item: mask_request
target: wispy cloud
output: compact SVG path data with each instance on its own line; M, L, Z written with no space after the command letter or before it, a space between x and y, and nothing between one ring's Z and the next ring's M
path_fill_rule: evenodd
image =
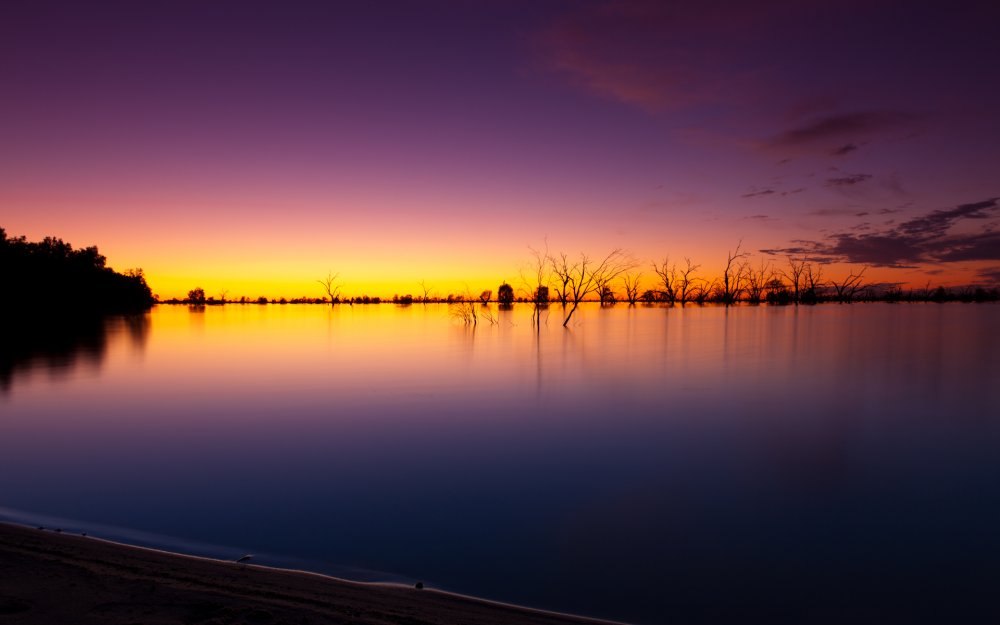
M847 143L831 150L830 154L834 156L844 156L850 153L859 149L859 146L853 143Z
M795 146L820 142L829 142L851 138L855 136L875 133L899 126L914 119L914 114L898 111L882 110L884 111L860 111L823 117L787 130L774 137L770 143L776 146Z
M832 234L820 241L793 241L794 245L786 248L761 250L770 254L803 254L820 261L861 263L889 267L907 267L926 262L986 261L1000 260L1000 232L988 224L974 232L953 232L954 228L964 222L986 220L1000 216L1000 196L944 209L940 209L903 222L888 229L871 232L868 224L861 224L860 229Z
M742 198L751 198L771 195L783 197L804 192L806 189L802 187L789 190L781 190L771 187L757 188L759 187L751 187L747 192L741 195Z
M978 277L992 284L1000 285L1000 266L994 266L982 269L977 272Z
M784 130L762 142L764 148L781 152L798 152L815 153L841 157L857 150L860 146L876 137L891 132L910 127L920 120L920 116L911 112L895 110L863 110L840 113L831 113L802 122Z
M760 62L750 63L741 42L748 37L763 37L758 27L771 25L771 16L794 9L795 4L787 0L762 0L754 4L726 1L705 4L664 2L657 0L611 0L597 3L583 3L554 20L538 37L544 61L548 69L562 74L572 82L593 93L655 112L707 102L722 102L728 99L721 94L738 91L743 95L760 81L748 78L758 74Z
M857 185L866 181L872 178L871 174L858 173L860 174L850 174L843 176L828 178L825 183L825 186L832 187L840 187Z

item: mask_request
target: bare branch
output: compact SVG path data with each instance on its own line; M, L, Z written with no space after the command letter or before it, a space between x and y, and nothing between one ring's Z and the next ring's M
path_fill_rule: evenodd
M627 300L630 305L635 305L639 298L640 288L640 281L643 274L640 272L627 272L622 276L622 280L624 287Z
M325 279L316 281L322 285L328 296L332 305L339 301L340 286L335 283L340 273L334 273L331 271Z

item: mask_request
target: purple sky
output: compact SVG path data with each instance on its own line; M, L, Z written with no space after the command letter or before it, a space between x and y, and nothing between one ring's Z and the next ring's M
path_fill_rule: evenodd
M194 286L280 295L319 294L313 281L333 267L355 291L403 292L428 277L447 292L514 279L530 245L595 254L625 246L640 260L690 256L712 273L739 239L749 251L770 250L778 263L790 252L828 261L862 263L884 280L969 282L1000 277L1000 80L1000 4L988 2L455 2L276 3L222 2L23 3L3 9L0 26L0 227L33 238L54 234L79 245L98 244L115 267L144 266L156 291L170 297Z

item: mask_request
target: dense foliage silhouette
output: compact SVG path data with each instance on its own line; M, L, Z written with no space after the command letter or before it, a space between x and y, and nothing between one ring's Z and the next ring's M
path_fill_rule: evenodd
M154 299L141 269L128 270L124 273L119 273L106 266L106 259L95 246L77 249L58 238L48 237L38 242L31 242L22 237L9 238L5 230L0 227L0 262L4 283L0 293L0 308L7 314L28 311L39 311L124 312L144 310L152 306Z

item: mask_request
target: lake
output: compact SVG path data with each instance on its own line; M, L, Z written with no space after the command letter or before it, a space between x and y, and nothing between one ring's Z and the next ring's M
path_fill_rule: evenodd
M527 304L497 313L497 324L464 325L443 305L291 305L159 306L143 317L9 327L0 375L0 517L220 557L254 553L259 563L319 570L360 579L402 581L544 608L642 623L986 623L1000 620L995 594L1000 563L1000 305L870 304L787 307L581 307L567 330L555 305L535 328Z

